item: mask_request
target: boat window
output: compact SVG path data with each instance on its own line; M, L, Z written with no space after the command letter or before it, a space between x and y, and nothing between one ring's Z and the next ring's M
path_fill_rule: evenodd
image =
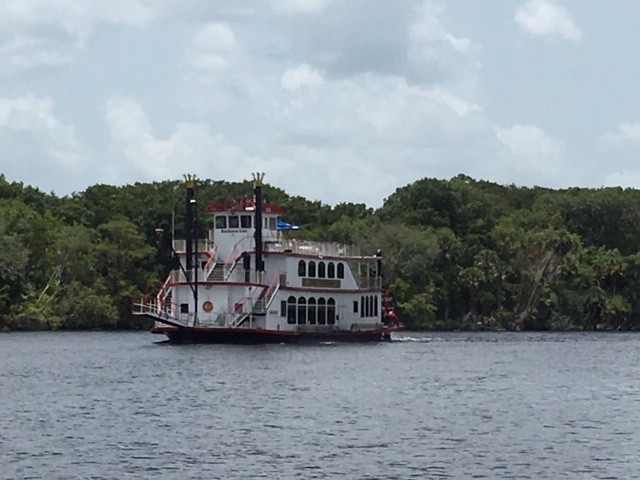
M332 262L328 262L327 267L327 277L330 278L335 278L335 264Z
M272 230L276 230L276 217L269 217L268 219L269 225L269 229Z
M317 313L316 308L316 301L314 297L310 297L308 300L307 318L309 323L313 325L316 324L317 315L315 314Z
M337 278L342 279L344 278L344 264L342 263L338 263L337 268Z
M315 261L309 261L308 264L308 276L313 278L314 277L316 276L316 265Z
M354 301L353 302L353 311L354 313L358 313L358 301L356 300Z
M217 215L215 218L215 228L218 229L223 229L227 228L227 219L226 215Z
M365 316L366 309L365 308L365 299L363 295L360 300L361 307L360 310L360 314L361 318Z
M321 298L318 299L317 304L317 318L318 324L324 325L326 322L326 303L325 299L321 297Z
M291 296L289 296L287 302L287 323L290 324L295 324L296 322L296 301L295 297Z
M241 228L245 228L247 229L251 228L252 224L252 216L250 215L241 215L240 220L241 224Z
M188 314L189 312L189 304L187 303L181 303L180 306L180 310L181 314Z
M299 277L303 277L306 276L306 265L304 260L300 260L298 263L298 275Z
M282 300L280 306L280 314L283 318L284 317L286 316L287 308L287 302L284 300Z
M378 297L376 296L374 296L374 308L373 314L376 318L378 315Z
M372 304L373 304L372 300L372 296L368 296L367 299L366 310L367 308L367 317L371 317L372 315Z
M318 278L325 278L326 274L326 270L325 263L321 261L321 262L318 263Z
M336 310L335 301L333 298L329 298L327 302L327 324L331 325L335 324L336 318Z
M228 224L229 228L239 228L239 220L238 216L234 215L228 217Z
M299 297L298 300L298 310L297 323L301 325L306 323L306 315L307 311L306 300L304 297Z

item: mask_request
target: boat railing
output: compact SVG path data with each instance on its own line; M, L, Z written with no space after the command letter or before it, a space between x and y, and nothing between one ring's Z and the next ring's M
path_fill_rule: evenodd
M280 238L278 241L269 241L265 242L265 251L282 252L304 255L317 255L335 257L355 257L360 256L360 250L357 246L330 242L325 242L305 240Z
M242 253L247 250L251 247L252 238L247 237L243 237L238 240L235 244L230 253L227 257L224 262L224 280L228 280L229 277L235 268Z
M382 284L382 279L377 276L373 277L362 275L357 278L358 288L363 289L374 289L381 288Z
M185 319L174 316L175 309L173 303L167 304L158 301L154 298L144 298L140 301L133 304L133 315L147 315L162 323L168 323L175 325L187 326L192 322L189 318Z
M156 296L156 300L158 304L162 304L163 303L170 292L171 275L167 275L167 277L160 288Z
M237 263L237 257L233 257L235 258L229 263L224 262L223 269L223 278L224 280L228 280L231 274L235 268Z
M213 249L215 244L209 239L198 239L196 244L195 240L193 244L193 250L195 251L197 246L197 252L208 252ZM178 253L182 253L186 252L187 243L185 239L174 239L172 244L173 246L173 250Z
M205 317L199 317L198 322L199 326L204 327L213 327L236 328L250 316L250 313L244 311L234 312L221 311L215 313L211 316Z
M212 249L209 253L209 257L208 260L202 269L203 273L203 278L208 279L211 274L217 263L217 245L213 243Z
M280 280L284 272L279 271L274 274L271 279L269 285L264 292L262 296L262 301L258 300L263 311L267 311L269 308L279 289L280 285Z
M195 281L195 277L193 274L188 278L182 270L172 270L170 273L170 283L187 283ZM203 269L197 269L199 283L200 282L208 281L210 272L208 273Z

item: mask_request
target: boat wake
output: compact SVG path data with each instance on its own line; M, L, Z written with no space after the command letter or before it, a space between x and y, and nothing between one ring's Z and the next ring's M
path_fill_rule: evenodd
M429 342L433 341L433 337L422 336L400 335L392 335L392 342Z

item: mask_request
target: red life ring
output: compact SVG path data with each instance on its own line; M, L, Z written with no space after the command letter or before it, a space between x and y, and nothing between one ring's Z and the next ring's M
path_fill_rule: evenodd
M203 310L206 312L211 312L213 308L213 305L211 301L205 301L203 304Z

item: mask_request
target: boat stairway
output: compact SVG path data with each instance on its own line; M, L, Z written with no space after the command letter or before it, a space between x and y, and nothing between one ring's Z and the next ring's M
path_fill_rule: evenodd
M245 322L249 319L250 314L246 313L239 316L232 321L229 326L231 328L236 328L241 326Z
M225 277L225 271L224 264L220 262L216 262L214 267L209 275L209 279L213 281L224 281Z
M256 300L253 306L253 313L260 314L262 314L266 312L266 302L265 298L261 296L261 297Z

